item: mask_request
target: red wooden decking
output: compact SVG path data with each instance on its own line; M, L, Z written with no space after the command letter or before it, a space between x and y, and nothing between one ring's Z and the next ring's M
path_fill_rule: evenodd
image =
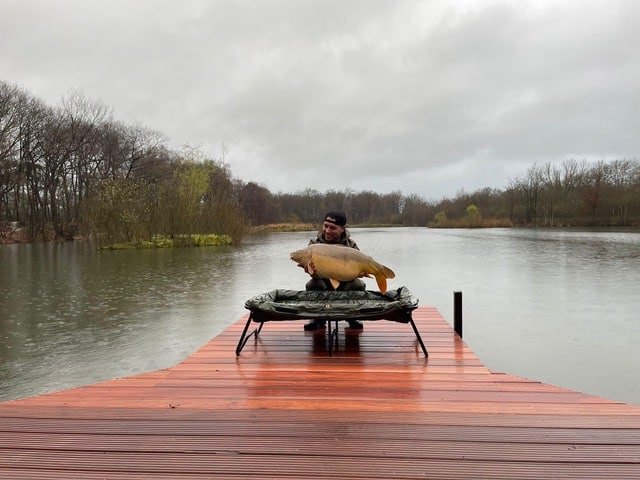
M266 325L256 344L252 338L238 358L233 353L245 319L241 319L190 357L173 368L36 397L0 403L0 479L247 478L375 478L379 479L430 478L555 478L640 479L640 408L488 370L434 309L421 307L413 315L431 356L425 359L409 326L385 321L365 323L364 332L345 335L341 326L338 350L329 358L323 336L302 331L302 322L273 322Z

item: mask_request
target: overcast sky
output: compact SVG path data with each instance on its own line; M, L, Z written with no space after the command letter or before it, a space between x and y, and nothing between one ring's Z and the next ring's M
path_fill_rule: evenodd
M236 178L261 184L274 193L305 190L369 190L381 193L396 191L435 200L486 187L503 188L534 164L559 163L568 158L594 160L638 157L640 142L640 0L482 1L277 0L223 1L201 0L0 0L0 79L18 85L54 107L73 90L112 108L114 119L155 129L167 135L169 148L199 147L208 158L225 158Z

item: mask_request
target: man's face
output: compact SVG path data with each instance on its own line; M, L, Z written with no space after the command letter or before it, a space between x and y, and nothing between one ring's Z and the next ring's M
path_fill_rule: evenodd
M338 241L345 230L345 227L337 225L333 223L324 221L326 222L323 223L322 232L325 240L330 243Z

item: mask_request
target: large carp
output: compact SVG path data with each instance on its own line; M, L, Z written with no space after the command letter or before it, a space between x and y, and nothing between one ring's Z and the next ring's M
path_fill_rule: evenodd
M338 287L339 283L353 280L360 277L375 277L380 292L385 294L387 287L387 278L395 278L395 272L356 249L339 244L311 244L307 248L290 253L290 258L304 268L310 275L329 279L334 289Z

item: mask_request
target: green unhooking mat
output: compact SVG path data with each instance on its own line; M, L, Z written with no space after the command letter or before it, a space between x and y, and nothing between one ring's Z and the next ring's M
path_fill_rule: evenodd
M382 319L406 323L411 322L411 312L417 308L418 301L405 286L388 291L384 294L372 291L301 291L281 289L274 290L254 297L246 301L245 307L252 312L252 317L255 322L304 319L337 320L375 320Z

